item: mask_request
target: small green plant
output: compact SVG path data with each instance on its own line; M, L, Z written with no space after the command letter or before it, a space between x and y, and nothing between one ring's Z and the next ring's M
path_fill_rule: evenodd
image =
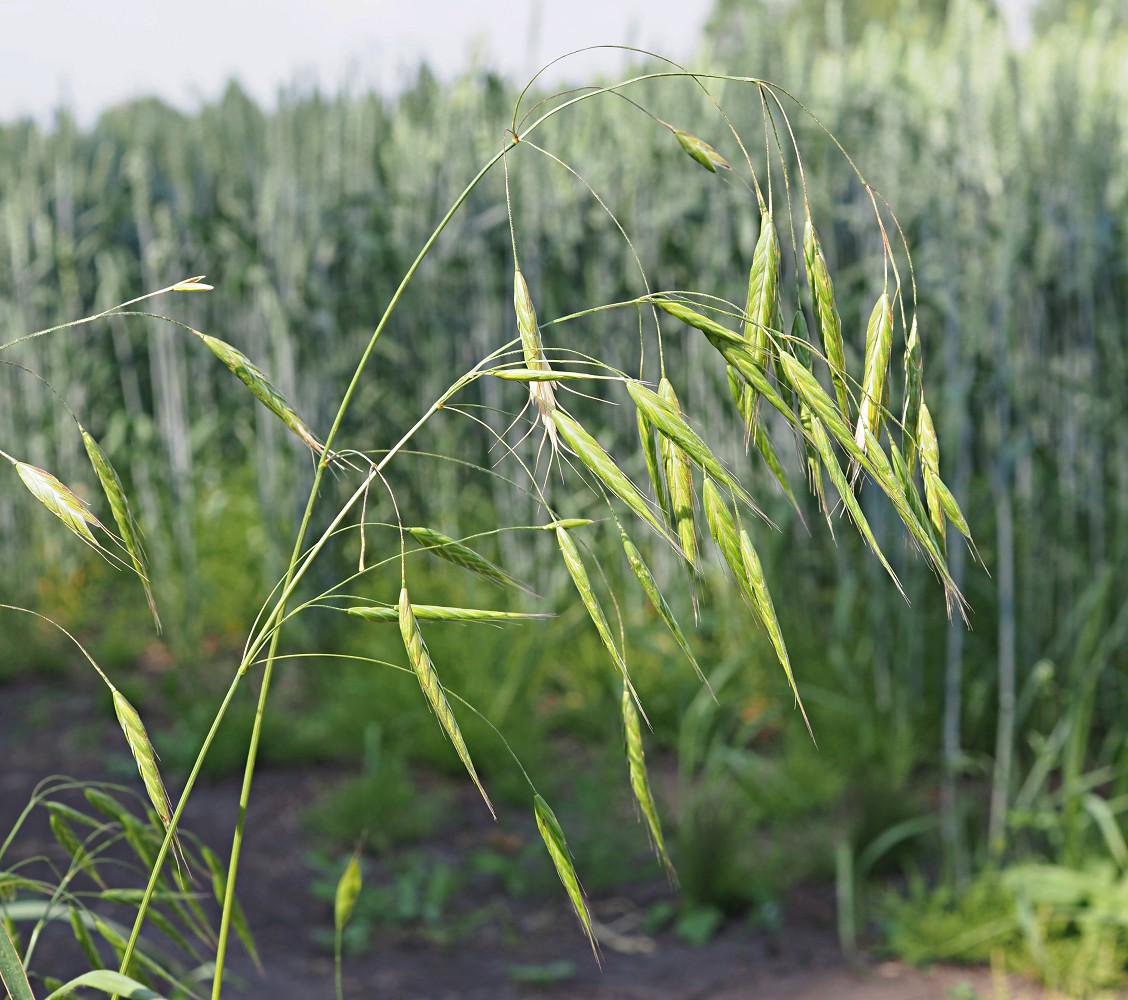
M810 726L760 550L771 526L748 482L718 457L666 345L692 338L710 358L718 397L730 396L758 473L803 513L783 441L793 442L818 509L829 523L842 510L899 589L901 585L858 498L864 484L880 495L939 579L950 611L962 612L962 599L946 563L947 525L969 534L958 504L940 477L939 449L923 387L915 282L907 247L890 211L848 159L871 205L881 255L871 280L875 302L862 338L849 337L815 226L804 167L787 108L807 112L785 91L761 79L692 73L669 62L617 84L540 99L522 91L500 147L454 201L405 272L358 361L324 433L316 433L251 358L230 343L138 306L153 297L211 291L197 276L87 318L11 340L1 350L97 321L141 315L166 320L182 331L191 349L213 355L313 456L304 512L281 577L266 597L176 801L167 798L155 753L139 713L92 657L88 660L106 684L161 833L131 928L115 948L119 973L97 970L89 984L113 993L145 963L141 934L165 900L169 866L189 853L178 834L183 810L240 688L253 683L258 689L231 852L225 865L207 863L223 905L211 979L212 998L222 995L230 936L244 927L235 894L248 803L271 711L270 693L284 662L319 663L322 652L292 644L302 621L315 614L392 636L392 652L351 657L364 670L401 673L414 682L430 712L429 728L496 814L473 730L509 748L491 719L449 683L448 662L432 653L432 638L447 629L534 628L547 612L529 610L535 590L559 582L605 655L625 751L622 773L656 854L673 878L674 868L646 757L651 719L632 665L619 600L595 555L607 535L690 672L708 677L660 582L666 572L688 579L695 613L703 602L707 560L732 580L782 673L781 688ZM460 210L494 169L503 168L508 209L529 157L554 166L587 191L633 262L637 294L542 319L535 308L537 250L522 243L512 210L508 210L515 337L504 336L403 426L358 439L350 415L362 387L381 377L373 364L399 304ZM582 174L549 147L557 119L578 114L598 100L627 103L639 113L638 127L666 132L690 183L728 184L739 211L759 220L746 287L688 290L659 284L618 216ZM412 497L427 490L426 466L413 465L414 490L393 474L403 462L437 461L425 444L430 425L450 419L480 429L496 467L455 454L442 457L517 484L535 513L527 523L484 526L453 537L419 521ZM105 450L79 425L117 534L54 474L0 451L35 499L100 556L135 572L159 627L148 566L127 494ZM359 889L359 868L335 885L337 952L365 927L366 896L397 920L437 924L457 877L440 866L404 869L386 899ZM574 856L580 837L570 837L531 771L517 762L543 847L597 959L596 931ZM646 110L658 87L680 84L699 90L709 112L710 143ZM492 599L475 607L435 602L419 567L429 561L492 586ZM763 134L745 139L708 88L721 82L741 88L760 108ZM520 579L486 551L509 533L555 568L536 581ZM2 934L5 979L15 1000L30 1000L22 976L30 955ZM635 442L627 448L604 430L595 405L615 402L632 414ZM607 360L604 340L619 336L626 320L629 371ZM514 415L501 424L479 399L484 382ZM702 939L717 920L703 907L682 932ZM369 776L384 797L392 786L375 766ZM339 579L331 570L347 554L356 567ZM605 151L620 160L625 146Z

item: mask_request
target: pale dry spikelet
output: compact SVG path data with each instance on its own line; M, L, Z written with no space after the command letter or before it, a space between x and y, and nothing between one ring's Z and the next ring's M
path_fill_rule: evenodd
M892 343L892 307L888 292L883 292L874 307L867 327L864 372L855 437L856 444L864 451L867 434L879 439L884 413L885 386Z
M545 372L552 370L545 357L535 310L524 277L519 269L515 269L514 280L514 303L523 354L528 369ZM557 406L553 381L529 382L529 394L554 452L557 447L557 427L551 417Z
M398 607L398 617L401 634L411 667L434 714L450 740L469 775L481 794L492 816L497 817L492 804L478 776L459 726L444 691L418 625L405 587L401 589Z
M204 275L199 275L180 282L172 287L170 291L191 293L196 292L204 292L214 290L214 286L203 282Z
M846 378L846 367L840 315L835 302L833 284L817 233L808 214L805 225L804 238L804 259L827 362L829 366L839 408L843 417L849 421L849 397Z

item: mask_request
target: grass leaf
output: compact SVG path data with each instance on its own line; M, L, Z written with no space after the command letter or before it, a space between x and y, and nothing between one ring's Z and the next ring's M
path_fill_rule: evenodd
M0 980L12 1000L34 1000L34 995L17 949L9 934L6 922L0 919Z

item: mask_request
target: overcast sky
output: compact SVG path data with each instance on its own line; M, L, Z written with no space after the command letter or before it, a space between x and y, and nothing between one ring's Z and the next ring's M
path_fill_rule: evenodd
M391 90L425 58L442 77L455 74L478 52L486 65L525 79L547 60L573 48L608 42L635 44L681 60L689 58L713 0L187 0L0 0L0 121L30 115L43 120L62 103L89 123L102 108L141 94L155 94L187 110L216 95L233 75L259 100L272 103L279 87L298 80L336 90L345 82ZM605 52L573 65L573 76L616 67ZM1029 0L1003 0L1006 7L1023 7Z

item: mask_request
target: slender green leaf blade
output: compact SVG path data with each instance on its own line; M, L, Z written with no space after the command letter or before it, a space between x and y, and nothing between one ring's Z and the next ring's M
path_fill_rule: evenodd
M0 980L12 1000L34 1000L34 995L17 949L8 932L6 924L0 919Z

